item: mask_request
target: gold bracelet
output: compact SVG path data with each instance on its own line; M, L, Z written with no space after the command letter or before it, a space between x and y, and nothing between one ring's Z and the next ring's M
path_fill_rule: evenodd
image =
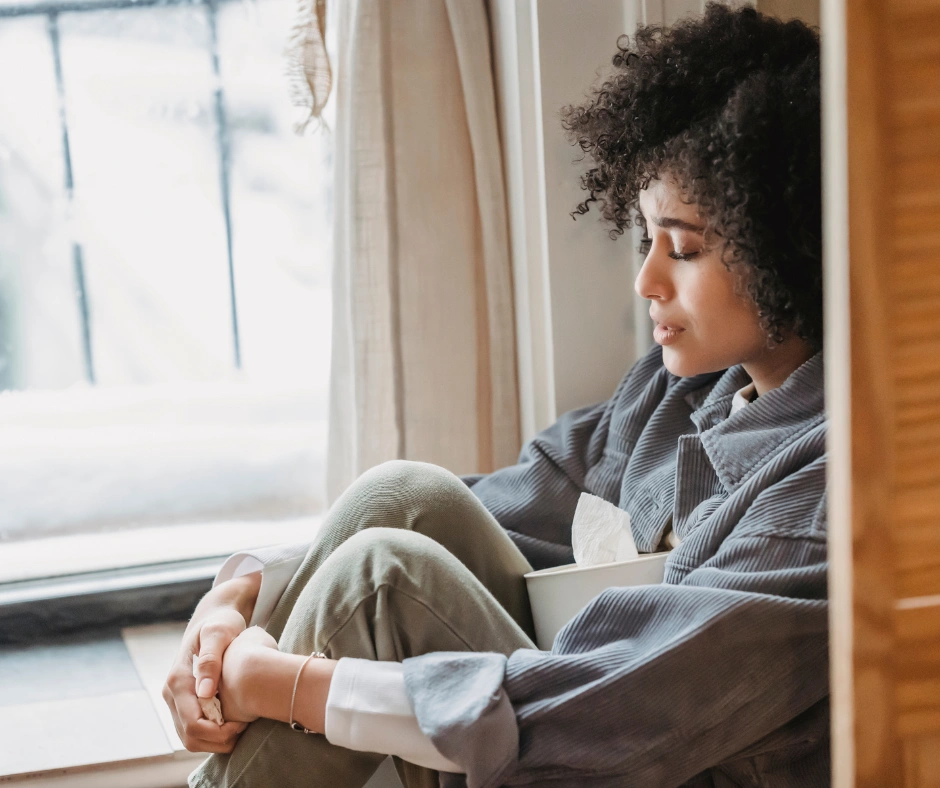
M294 705L298 686L301 674L311 658L316 658L327 659L326 655L320 652L315 651L308 656L301 665L297 673L293 687L289 719L290 728L296 731L308 734L312 732L294 720Z

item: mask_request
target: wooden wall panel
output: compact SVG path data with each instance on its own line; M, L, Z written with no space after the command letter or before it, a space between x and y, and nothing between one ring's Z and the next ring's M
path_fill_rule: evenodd
M785 20L796 18L800 19L813 26L820 26L820 13L819 0L757 0L756 7L763 13L773 15Z
M850 697L836 697L833 731L838 786L926 788L940 785L940 0L844 0L844 23L848 204L848 253L850 375L851 445L841 457L851 464L850 523L833 522L832 528L851 527L851 572L841 560L832 587L834 615L852 614L851 638L836 645L852 649L847 661L834 652L834 689L850 683ZM827 207L844 196L829 192ZM842 594L850 596L850 605L842 605Z
M940 604L911 604L909 600L902 600L896 607L894 626L896 649L894 661L895 731L899 738L916 737L933 734L940 735Z
M936 178L940 160L940 2L923 0L895 0L883 3L884 103L881 112L885 163L889 178L886 233L890 258L881 264L889 281L887 317L892 346L898 349L893 366L894 402L892 439L896 447L894 481L898 511L896 530L896 595L899 599L940 594L940 421L935 410L940 402L940 179Z
M924 736L905 740L903 756L904 762L904 788L940 788L940 736Z

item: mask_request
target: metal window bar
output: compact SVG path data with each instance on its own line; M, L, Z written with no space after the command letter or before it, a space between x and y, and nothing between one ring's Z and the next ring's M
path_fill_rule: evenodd
M66 197L71 209L73 201L74 185L61 58L58 13L52 12L47 15L47 25L53 56L58 108L63 150ZM73 239L72 244L73 263L76 291L81 322L84 365L86 378L90 383L95 384L95 376L91 337L88 300L81 243Z
M58 17L62 13L114 10L162 6L205 5L210 33L209 51L215 83L214 108L217 130L216 138L219 163L220 187L225 228L234 364L239 370L242 366L234 266L230 190L230 138L221 75L218 46L217 13L220 0L64 0L60 2L39 2L0 6L0 19L27 16L45 15L52 49L64 156L65 182L67 201L71 204L74 192L74 183L69 135L66 95L62 69ZM76 241L72 242L73 265L81 326L85 374L90 383L95 384L95 372L92 342L89 296L86 281L82 246Z
M218 46L217 18L218 0L204 0L207 9L210 37L210 54L215 82L214 104L216 119L221 195L225 226L233 342L235 368L241 369L241 356L234 269L231 214L230 207L230 143L222 83Z

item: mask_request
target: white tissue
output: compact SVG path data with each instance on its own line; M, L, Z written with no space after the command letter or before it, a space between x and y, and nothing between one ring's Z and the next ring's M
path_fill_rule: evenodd
M639 558L631 530L629 513L599 497L586 493L582 493L577 506L572 527L572 543L576 564L583 566L590 566Z
M202 711L205 718L215 723L220 726L224 724L224 720L222 716L220 702L218 696L214 696L210 698L197 698Z

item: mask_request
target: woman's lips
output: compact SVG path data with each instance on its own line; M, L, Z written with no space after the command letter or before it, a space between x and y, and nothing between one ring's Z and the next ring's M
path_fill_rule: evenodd
M657 323L653 332L654 341L661 345L665 345L670 344L678 339L685 329L680 327L675 327Z

